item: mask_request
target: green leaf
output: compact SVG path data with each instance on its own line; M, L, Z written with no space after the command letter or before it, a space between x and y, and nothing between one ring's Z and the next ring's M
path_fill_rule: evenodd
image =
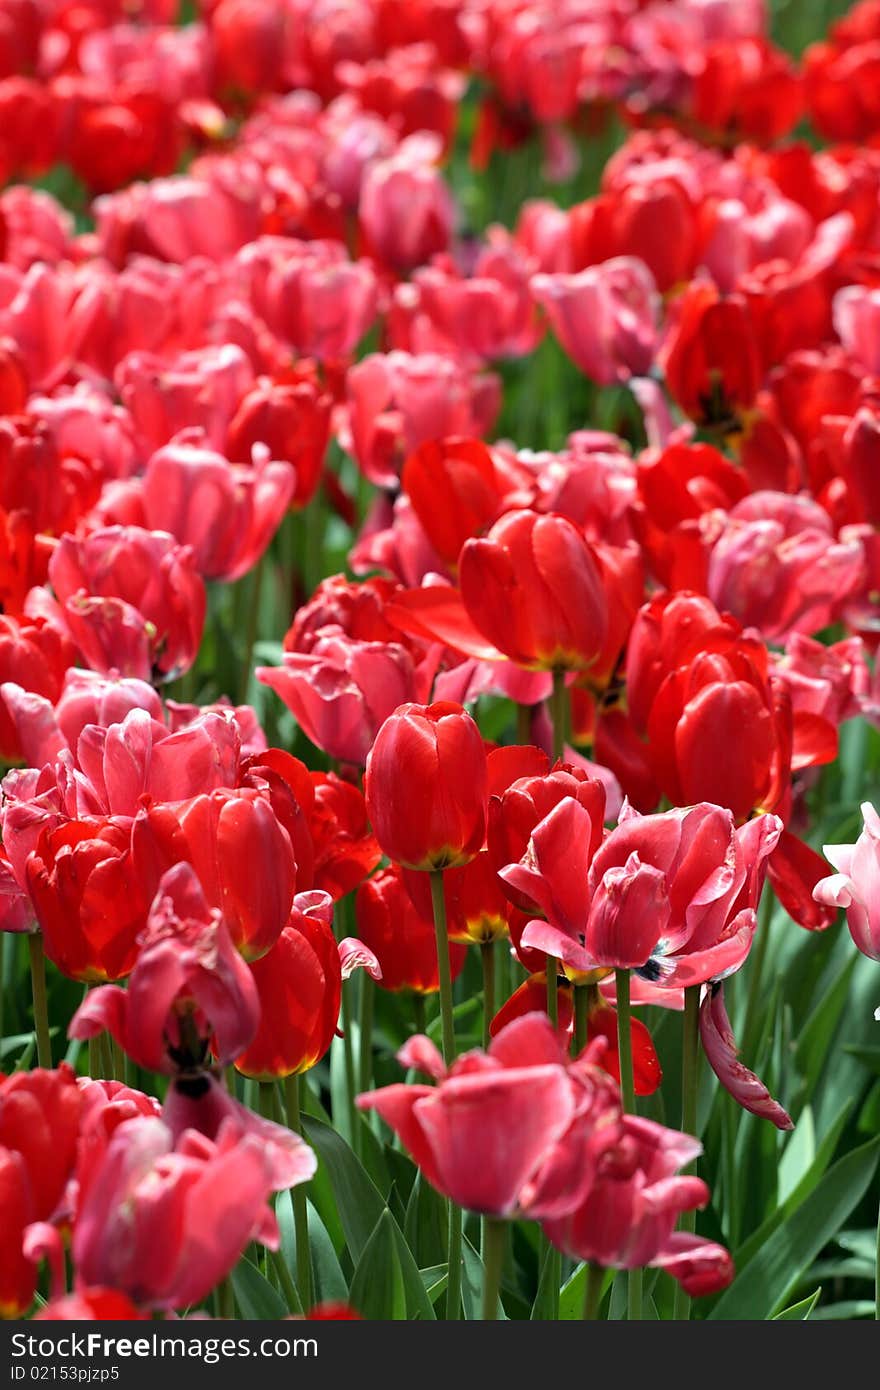
M581 1320L585 1300L587 1268L586 1264L581 1264L564 1284L560 1293L559 1320ZM599 1302L600 1306L614 1280L615 1272L611 1270L606 1270L603 1279L602 1291Z
M443 1198L418 1173L412 1187L407 1205L404 1224L404 1236L417 1262L428 1267L439 1264L444 1257L447 1221L447 1209Z
M709 1313L710 1319L751 1320L768 1318L781 1308L788 1290L809 1267L827 1242L832 1239L866 1192L877 1166L880 1143L880 1136L848 1154L831 1168L808 1198L776 1229L751 1260L739 1268L738 1276Z
M874 1265L876 1257L876 1243L877 1239L876 1230L872 1228L859 1230L855 1229L841 1232L836 1238L838 1244L845 1250L857 1257Z
M875 1300L851 1300L818 1307L813 1315L813 1320L853 1320L861 1318L875 1318Z
M813 1294L790 1306L775 1315L773 1320L808 1320L813 1312L822 1291L820 1287L815 1290Z
M289 1310L282 1296L278 1291L248 1259L241 1259L231 1275L234 1293L243 1318L247 1320L275 1320L287 1318Z
M829 1166L842 1131L852 1108L852 1102L849 1098L843 1104L820 1145L812 1164L791 1195L779 1205L752 1235L735 1252L736 1267L740 1270L766 1242L775 1230L799 1208L815 1189Z
M407 1315L407 1301L393 1219L386 1207L382 1212L372 1233L366 1243L357 1264L350 1288L350 1302L364 1318L371 1320L405 1320Z
M322 1121L308 1115L303 1121L304 1136L314 1149L328 1172L345 1236L353 1261L357 1264L386 1207L384 1199L355 1155L338 1133Z
M809 1094L815 1086L831 1052L831 1043L847 1003L850 989L850 984L858 957L852 954L843 964L830 988L822 992L810 1017L802 1028L795 1057L795 1063L804 1080L805 1091Z

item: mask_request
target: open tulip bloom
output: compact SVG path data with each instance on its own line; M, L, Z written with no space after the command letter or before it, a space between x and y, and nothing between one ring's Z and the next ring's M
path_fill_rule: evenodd
M880 902L880 0L791 5L760 0L105 0L99 5L0 0L0 1318L90 1321L299 1318L329 1321L850 1320L880 1313L876 1244Z

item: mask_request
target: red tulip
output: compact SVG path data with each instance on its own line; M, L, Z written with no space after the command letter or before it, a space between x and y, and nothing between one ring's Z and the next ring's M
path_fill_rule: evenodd
M127 990L111 985L90 992L75 1015L68 1031L73 1038L92 1038L106 1028L137 1065L154 1072L195 1072L203 1068L213 1034L216 1054L223 1065L231 1061L253 1037L259 1020L259 1004L250 972L234 948L220 910L209 908L196 875L189 864L178 864L163 875L139 944L140 948Z
M450 239L454 217L454 206L451 194L442 177L425 156L429 153L428 137L414 136L390 158L376 161L368 169L363 180L359 209L360 226L371 252L386 265L396 271L407 271L426 263L432 255L445 250Z
M738 427L742 412L752 405L760 383L761 370L754 330L741 295L722 298L712 284L694 282L679 302L675 319L661 355L661 361L670 391L685 413L699 424L733 429Z
M252 458L254 445L263 444L268 448L270 458L284 460L293 466L295 477L292 505L299 507L307 505L317 489L329 440L332 399L305 371L274 379L261 378L241 400L229 427L225 450L231 460L247 464Z
M23 1250L25 1229L34 1218L31 1192L25 1162L18 1152L0 1147L0 1316L11 1319L23 1317L33 1300L37 1275L36 1266L25 1255Z
M383 854L369 826L364 797L359 788L333 774L311 773L316 798L309 822L314 850L313 887L328 893L335 902L356 888L376 868Z
M250 966L259 999L260 1023L253 1040L234 1062L241 1074L267 1081L308 1071L326 1052L334 1036L340 1008L342 980L354 966L362 964L380 976L380 972L371 951L358 956L350 939L338 945L332 931L333 903L327 894L315 891L297 895L291 917L271 951Z
M0 683L11 682L28 692L41 696L53 703L60 697L66 668L72 665L75 650L69 640L58 628L42 619L20 621L0 613ZM22 754L22 732L5 696L0 698L0 757L8 761L17 760Z
M374 952L382 971L381 988L389 991L410 990L420 994L434 993L439 990L437 950L433 918L417 909L404 883L399 868L392 867L377 874L362 884L357 893L355 907L358 937ZM456 979L464 967L467 952L463 945L449 946L451 978Z
M772 1098L765 1085L738 1060L738 1053L724 1002L723 983L717 982L707 990L700 1009L700 1033L704 1051L713 1070L722 1084L740 1105L751 1113L769 1120L780 1130L792 1130L795 1124L782 1106Z
M163 872L182 861L193 866L209 906L220 908L236 949L249 961L263 955L277 940L290 912L296 883L296 866L289 836L276 817L268 797L252 788L222 789L178 803L146 807L135 819L132 835L133 865L151 895L156 892Z
M493 525L485 539L468 541L461 552L460 571L462 599L472 621L496 648L518 664L533 669L588 669L601 650L607 629L607 607L600 573L587 542L570 522L557 515L540 516L532 511L513 511Z
M137 954L137 938L144 924L148 903L132 866L130 821L124 818L93 817L45 826L26 865L27 886L41 930L45 953L68 977L89 982L116 980L130 973Z
M482 850L465 865L444 872L443 886L447 915L448 938L454 942L482 945L507 937L509 917L513 909L487 850ZM405 868L403 876L407 891L420 914L428 921L432 921L432 910L430 884L425 875Z
M461 706L441 702L426 706L404 704L383 723L367 759L365 785L367 811L379 846L388 857L408 868L433 871L467 863L483 846L486 828L487 777L485 748L477 726Z

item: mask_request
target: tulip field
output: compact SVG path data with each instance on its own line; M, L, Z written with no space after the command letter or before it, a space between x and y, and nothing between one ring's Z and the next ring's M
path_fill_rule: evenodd
M880 1315L880 0L57 0L0 0L0 1316L13 1320L849 1321Z

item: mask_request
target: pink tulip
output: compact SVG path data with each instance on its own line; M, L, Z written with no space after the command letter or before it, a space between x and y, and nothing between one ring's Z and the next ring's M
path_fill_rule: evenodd
M855 540L836 540L826 512L811 499L765 492L752 494L731 509L724 529L710 554L707 591L718 608L731 613L745 625L758 627L767 641L782 640L792 632L815 633L835 620L846 601L858 589L863 573L862 549Z
M636 1116L624 1115L619 1141L601 1156L596 1175L583 1202L569 1214L541 1223L551 1242L573 1257L607 1267L628 1269L646 1266L664 1268L690 1292L709 1293L722 1289L733 1280L733 1264L728 1252L713 1242L673 1234L679 1214L706 1205L710 1194L706 1184L698 1177L676 1176L679 1169L697 1158L702 1148L697 1140Z
M220 910L209 908L198 878L190 865L182 862L166 872L161 878L127 990L108 984L90 992L72 1020L69 1036L86 1040L107 1029L136 1064L149 1071L169 1073L202 1071L212 1036L222 1065L233 1060L251 1041L259 1022L259 1002L251 973L234 947Z
M422 135L409 137L390 158L375 161L363 177L359 210L360 225L371 252L393 271L404 272L426 263L431 256L446 249L451 238L455 214L452 195L442 176L430 162L439 152L439 141Z
M342 636L321 636L307 652L286 652L280 667L258 667L255 674L260 682L271 687L287 705L310 740L330 756L340 761L363 765L380 726L399 705L419 699L416 672L410 653L399 643L359 641Z
M154 667L167 680L188 668L195 659L202 633L206 601L203 583L196 571L191 551L177 544L170 534L133 527L106 527L81 540L65 534L50 559L49 576L59 602L65 605L67 622L81 650L88 649L90 665L108 675L114 669L125 676L147 679Z
M844 908L851 935L858 949L873 960L880 960L880 816L873 805L867 801L862 804L863 829L855 843L850 845L823 845L823 853L838 872L817 883L813 893L817 901L833 908Z
M255 1134L241 1137L234 1128L221 1129L216 1142L188 1130L175 1143L170 1129L159 1119L134 1119L118 1127L97 1160L88 1193L78 1213L73 1238L73 1252L79 1286L106 1285L126 1293L136 1304L155 1309L180 1308L199 1301L232 1270L251 1238L277 1250L279 1243L278 1227L266 1200L273 1189L273 1157ZM312 1152L304 1144L296 1181L307 1181L315 1166Z
M792 1130L795 1124L782 1106L772 1098L764 1083L739 1061L735 1042L724 1002L723 984L715 983L707 990L700 1009L700 1036L705 1054L715 1074L739 1105L751 1113L768 1120L780 1130Z
M298 356L312 357L322 361L348 358L371 325L377 310L377 285L375 275L367 262L349 260L342 244L328 241L303 242L280 237L262 237L244 248L237 259L247 293L255 311L281 340L290 345Z
M660 301L652 275L643 262L634 257L618 257L575 274L537 275L531 280L534 298L546 309L552 327L566 351L580 369L597 384L604 385L648 374L657 348Z
M353 451L362 471L370 481L381 487L396 487L403 461L420 443L437 438L483 436L492 425L500 402L498 379L490 374L478 374L449 358L433 354L414 355L394 350L386 355L370 354L347 373L348 412Z
M880 375L880 290L861 285L850 285L838 291L833 300L833 320L836 331L845 349L868 374Z
M398 1057L402 1065L416 1065L438 1079L439 1085L393 1085L358 1097L359 1109L375 1109L401 1139L426 1179L459 1206L498 1217L513 1217L527 1207L555 1209L576 1203L591 1175L594 1160L590 1141L614 1132L607 1119L616 1112L616 1103L606 1087L595 1084L588 1061L571 1066L547 1017L532 1012L513 1021L495 1036L487 1053L472 1052L460 1057L446 1073L436 1048L424 1036L411 1039ZM572 1162L572 1145L578 1161Z
M115 381L121 397L131 416L143 451L150 453L166 444L183 429L198 427L205 432L207 445L222 450L228 427L240 401L254 382L253 368L241 348L230 343L219 347L209 346L183 354L169 361L147 352L130 352L116 367Z
M159 531L167 531L192 550L194 565L207 578L232 582L245 574L259 561L284 517L294 491L296 476L291 463L270 460L266 448L255 445L253 465L232 464L212 449L200 431L186 431L150 457L143 481L143 507L147 526Z

